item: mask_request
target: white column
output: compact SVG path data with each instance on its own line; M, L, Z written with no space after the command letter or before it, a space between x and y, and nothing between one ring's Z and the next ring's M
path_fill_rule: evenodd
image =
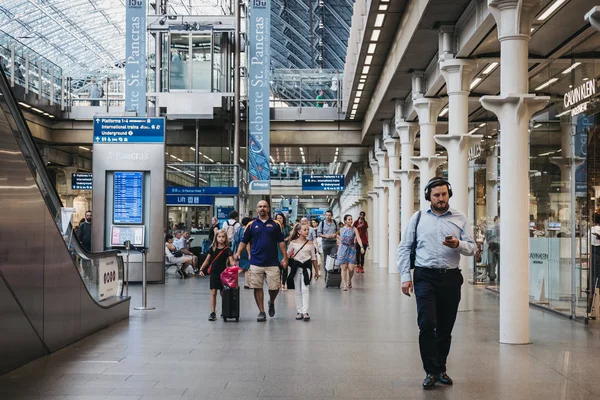
M405 121L401 119L396 121L396 131L398 135L401 148L401 166L400 170L394 171L395 175L400 178L401 186L401 233L405 230L411 217L414 213L414 187L415 179L418 175L418 171L414 169L410 159L414 154L414 143L418 124Z
M388 195L384 183L388 176L388 168L386 151L381 150L377 145L375 156L377 160L379 168L379 181L378 186L375 187L378 193L379 208L378 235L378 243L375 244L379 253L380 260L378 265L380 268L384 268L388 267L388 257L386 256L388 253L388 243L387 236L389 231L388 226Z
M500 197L501 221L500 239L501 283L499 337L500 343L513 344L526 344L530 342L529 319L529 196L529 170L523 166L529 166L529 120L534 113L544 108L550 98L529 94L528 67L528 45L530 37L531 22L541 4L541 0L488 0L488 6L497 24L501 53L501 84L499 96L483 96L480 101L484 108L495 113L499 119L501 132L500 153L508 158L501 163L500 177L503 183Z
M497 187L498 177L498 148L494 146L486 157L486 211L487 217L491 222L498 214L498 191Z
M469 219L468 188L469 175L468 164L468 153L471 145L481 140L482 135L472 135L468 133L468 109L469 87L477 66L475 61L460 59L449 59L440 62L440 71L446 82L449 100L448 113L448 135L435 135L436 142L445 147L448 154L448 178L453 190L453 195L449 205L464 213ZM460 311L471 310L471 303L467 285L462 285L462 301L460 305ZM460 267L462 271L469 271L469 258L461 256Z
M398 273L396 262L396 253L399 242L400 222L400 178L394 173L399 170L400 162L400 139L389 137L384 140L384 144L387 150L389 179L386 179L388 191L388 214L387 218L389 227L388 232L388 272L391 274Z
M380 220L379 193L376 188L379 184L379 167L378 163L375 159L371 159L370 164L371 170L373 174L373 190L367 193L371 197L373 205L373 216L371 221L372 233L371 243L372 247L372 260L373 266L378 266L380 257L378 246L379 241L379 230Z
M372 172L370 168L365 168L364 173L363 196L366 200L366 216L369 227L368 229L369 241L372 244L374 239L373 232L373 224L375 220L373 209L375 203L368 191L372 188ZM369 249L366 254L365 261L372 265L373 261L373 253L372 249Z
M436 156L435 149L435 142L434 138L436 131L436 127L438 115L441 109L441 101L438 99L422 97L414 100L413 103L414 108L418 115L420 130L420 154L416 157L411 157L411 162L419 168L420 176L420 209L428 207L427 202L424 198L424 189L429 180L434 177L437 169L446 159L446 157Z
M475 72L476 63L470 60L458 59L451 59L440 62L440 70L446 82L449 101L448 122L448 135L435 135L436 142L445 147L448 154L448 177L453 189L453 197L451 201L451 206L468 215L468 153L471 145L481 140L482 135L468 135L468 108L469 86ZM463 259L461 265L467 260Z

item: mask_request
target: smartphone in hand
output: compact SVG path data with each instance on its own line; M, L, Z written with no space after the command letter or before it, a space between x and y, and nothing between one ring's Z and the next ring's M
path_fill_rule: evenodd
M445 241L447 242L453 239L453 236L451 235L446 235L445 237Z

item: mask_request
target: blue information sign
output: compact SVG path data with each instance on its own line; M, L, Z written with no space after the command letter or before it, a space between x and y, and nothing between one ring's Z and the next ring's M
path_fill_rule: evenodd
M166 205L170 206L187 205L212 205L214 197L210 196L186 195L172 195L166 194Z
M108 117L106 118L94 118L94 143L164 143L165 133L165 118L114 117Z
M72 179L71 183L72 190L92 190L92 184L93 180L92 173L73 173L71 177Z
M114 224L143 224L143 172L115 172L114 177L113 221Z
M270 74L271 64L270 60L271 0L250 0L249 31L249 57L248 114L249 136L248 141L249 163L248 170L250 178L249 187L249 192L256 194L269 194L270 186L270 108L269 104L270 90Z
M172 194L185 195L239 195L239 188L235 187L186 187L166 186L166 194L168 195Z
M328 174L304 174L302 177L302 190L327 191L340 191L345 189L344 184L344 175Z

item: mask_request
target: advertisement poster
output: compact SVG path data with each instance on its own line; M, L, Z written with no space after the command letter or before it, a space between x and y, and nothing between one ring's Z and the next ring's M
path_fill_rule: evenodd
M116 257L100 259L98 268L99 272L98 282L99 288L98 287L99 298L101 301L113 296L117 295L118 287L118 266Z

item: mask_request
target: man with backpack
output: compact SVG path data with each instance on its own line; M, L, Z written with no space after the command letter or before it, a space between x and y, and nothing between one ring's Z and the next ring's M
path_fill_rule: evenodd
M336 237L338 229L338 226L335 220L332 218L333 214L331 210L327 210L325 214L325 220L321 221L317 229L318 237L322 238L323 263L326 264L328 255L332 257L336 256L337 248L337 242Z
M239 213L234 210L229 213L229 219L223 223L222 229L226 231L227 236L229 243L233 242L236 231L242 226L238 221Z

